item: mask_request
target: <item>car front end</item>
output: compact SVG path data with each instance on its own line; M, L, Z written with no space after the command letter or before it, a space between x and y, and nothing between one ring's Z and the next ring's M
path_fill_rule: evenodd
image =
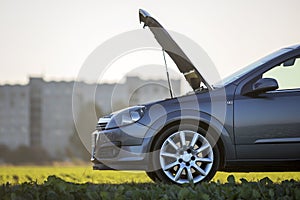
M188 57L162 25L145 11L140 8L139 13L140 22L144 24L144 27L148 27L155 37L157 41L161 46L165 56L165 52L171 58L193 90L189 98L189 94L181 98L174 98L168 77L171 98L160 101L142 105L126 108L99 119L96 130L92 135L92 153L91 160L94 164L93 168L97 170L105 170L109 169L122 170L144 170L148 172L157 170L153 165L153 160L156 154L151 152L152 142L157 140L156 136L160 137L161 133L167 124L174 123L184 119L185 118L181 115L199 117L199 106L197 97L193 94L211 91L213 88L204 78ZM205 107L210 103L201 103Z
M144 139L144 136L149 129L148 127L138 122L144 115L146 107L144 106L134 106L113 113L99 119L96 129L92 134L92 155L91 160L94 164L93 169L106 170L112 169L121 170L146 170L147 166L147 157L146 155L147 143Z

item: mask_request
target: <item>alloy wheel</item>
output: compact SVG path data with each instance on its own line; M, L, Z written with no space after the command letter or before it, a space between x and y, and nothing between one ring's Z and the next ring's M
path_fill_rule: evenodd
M159 159L162 170L169 179L179 184L188 183L190 182L197 183L204 179L208 174L211 170L213 164L214 158L213 149L210 143L205 137L198 133L193 131L187 130L183 130L174 133L166 138L161 147L159 155Z

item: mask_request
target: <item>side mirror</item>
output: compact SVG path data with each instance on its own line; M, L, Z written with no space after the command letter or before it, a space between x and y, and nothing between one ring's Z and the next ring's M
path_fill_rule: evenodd
M261 79L260 79L256 82L253 84L252 90L253 88L252 93L261 94L259 93L264 93L268 91L272 91L278 89L278 83L275 79L271 78L263 78Z

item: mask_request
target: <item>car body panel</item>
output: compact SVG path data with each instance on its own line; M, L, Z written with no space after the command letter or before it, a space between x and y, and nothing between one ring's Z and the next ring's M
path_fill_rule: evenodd
M291 50L259 67L256 72L251 74L238 85L234 103L234 116L237 158L242 159L299 159L300 151L300 142L297 142L300 137L300 108L299 104L300 100L300 90L296 89L290 90L280 90L272 91L256 96L251 96L243 95L244 91L242 90L249 90L249 87L260 77L262 73L292 57L300 55L299 46L294 47L289 49ZM285 142L280 142L274 143L274 139L281 139L281 141L285 140ZM262 140L266 141L264 143L260 142ZM295 138L292 140L288 140L291 138Z

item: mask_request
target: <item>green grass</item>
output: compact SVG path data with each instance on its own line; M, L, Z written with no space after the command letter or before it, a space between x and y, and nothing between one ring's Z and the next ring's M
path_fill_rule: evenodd
M44 183L48 177L53 175L62 179L65 181L75 183L83 183L106 184L138 183L152 183L151 179L147 177L146 173L141 171L94 171L91 166L0 166L0 184L4 184L9 183L14 185L19 184L26 182L36 182L40 184ZM275 183L279 183L285 180L290 180L292 179L299 182L300 180L300 172L283 172L261 173L232 173L218 172L212 181L215 182L226 183L228 175L234 175L235 179L238 183L241 178L254 182L267 177Z
M286 173L230 173L218 172L211 183L202 183L198 185L188 184L182 187L174 184L165 184L161 183L155 184L146 176L145 172L141 172L133 171L129 172L113 171L93 171L90 166L46 166L42 167L38 166L2 166L0 169L0 200L11 199L54 199L62 199L66 200L70 199L102 199L106 200L119 199L165 199L203 199L205 200L214 199L300 199L300 173L284 172Z

